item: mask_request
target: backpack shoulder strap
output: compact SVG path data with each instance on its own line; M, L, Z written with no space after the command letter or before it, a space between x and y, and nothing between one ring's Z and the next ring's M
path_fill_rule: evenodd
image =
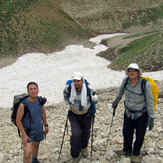
M85 84L87 89L87 96L89 96L90 92L89 86L88 88L89 83L85 80ZM69 96L70 98L71 86L72 83L68 84L67 90L68 89Z
M147 80L142 78L141 86L142 92L145 98L146 98L146 92L145 94L146 88L146 84Z
M25 102L25 98L22 102L24 106L24 113L23 117L27 116L26 115L28 111L29 112L28 108L28 104ZM30 117L30 114L29 115Z
M125 90L128 83L129 77L127 77L125 82L124 84L124 88Z
M71 88L71 84L69 84L67 88L68 90L68 95L70 98Z
M89 96L91 92L89 87L88 86L89 84L86 80L85 83L87 90L87 96Z

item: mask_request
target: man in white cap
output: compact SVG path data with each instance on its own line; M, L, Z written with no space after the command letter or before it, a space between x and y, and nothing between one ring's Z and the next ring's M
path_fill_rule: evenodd
M132 152L131 163L135 163L139 162L140 158L139 157L141 148L143 144L144 138L146 131L146 127L149 126L149 130L153 129L154 123L153 117L154 115L154 109L152 92L151 88L151 84L147 81L145 87L145 92L143 93L142 87L142 83L141 72L138 65L135 63L131 63L126 70L126 75L128 76L124 78L118 92L117 97L113 103L112 104L112 108L115 110L124 93L125 93L125 99L124 103L125 107L124 119L123 128L123 136L124 138L123 149L118 151L114 151L119 155L131 155ZM133 137L134 133L134 128L136 131L136 139L132 148Z
M98 102L98 98L94 90L84 79L82 73L78 72L77 72L73 74L72 79L73 82L67 86L65 88L63 92L64 99L66 103L66 105L69 111L69 119L71 123L71 135L70 139L71 151L71 155L73 158L73 163L78 163L80 159L80 154L81 152L81 156L86 157L87 155L87 148L90 135L91 124L92 116L90 110L92 107L93 103L97 103Z

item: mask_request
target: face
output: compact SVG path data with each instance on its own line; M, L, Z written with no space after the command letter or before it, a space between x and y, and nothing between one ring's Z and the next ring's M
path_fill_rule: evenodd
M38 97L37 96L39 91L38 87L34 84L30 84L27 92L28 92L29 96L32 98Z
M78 80L74 79L73 82L75 86L75 87L77 90L81 90L82 89L82 85L83 83L82 79L80 80Z
M138 78L139 72L139 70L131 68L128 68L128 75L130 79L134 79Z

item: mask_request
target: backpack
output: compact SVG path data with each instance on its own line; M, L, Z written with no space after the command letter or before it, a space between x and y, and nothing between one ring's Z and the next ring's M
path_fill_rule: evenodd
M92 115L96 113L96 104L93 103L91 98L91 94L90 90L88 86L89 84L85 78L84 80L87 90L87 97L88 95L92 104L91 107L88 112ZM70 97L71 87L72 82L73 84L72 78L71 80L67 80L66 85L68 88L69 93L69 97Z
M29 115L29 119L31 119L30 115L30 111L29 111L27 103L26 104L25 99L29 97L29 95L27 94L19 94L21 95L16 95L14 96L13 107L10 109L12 110L11 117L11 122L17 127L16 123L16 119L17 113L20 103L23 103L24 105L24 112L23 119L27 114ZM43 103L47 101L43 101L43 99L40 95L39 97L39 102L41 106L45 104ZM19 137L21 137L19 129L18 128L18 133ZM30 129L28 129L28 132L30 132ZM26 128L25 130L27 130Z
M147 76L140 76L144 79L143 80L150 82L152 91L153 100L154 108L154 112L156 110L156 106L158 103L159 87L158 89L158 87L153 79ZM142 86L144 90L145 90L145 86Z
M24 104L24 113L23 117L27 114L28 110L28 107L26 103L25 104L25 99L29 97L29 95L25 94L21 94L19 95L15 95L14 98L13 107L11 108L12 112L11 117L11 121L16 127L17 125L16 126L16 121L17 111L19 106L21 102Z
M156 106L158 103L158 99L159 89L154 80L151 78L147 76L141 76L142 80L141 86L142 92L145 98L146 98L146 92L145 94L146 88L146 83L147 81L150 82L151 86L153 99L154 107L154 112L156 110ZM124 89L125 89L127 84L128 84L128 81L129 77L127 77L127 78L124 85Z

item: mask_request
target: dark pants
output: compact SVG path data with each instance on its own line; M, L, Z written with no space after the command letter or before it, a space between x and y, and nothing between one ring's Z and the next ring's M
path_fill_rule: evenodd
M127 117L126 112L124 115L124 119L123 132L124 142L123 147L124 145L123 150L128 153L128 152L131 153L132 151L132 146L134 130L135 128L136 132L136 139L134 143L133 150L133 155L137 156L140 155L140 151L143 144L144 138L146 131L146 126L148 118L148 115L146 111L145 113L141 114L143 115L139 117L135 120Z
M70 139L71 151L71 156L74 158L78 157L81 151L81 148L87 148L88 143L90 135L91 123L91 117L87 115L75 115L73 112L71 122L71 135Z

